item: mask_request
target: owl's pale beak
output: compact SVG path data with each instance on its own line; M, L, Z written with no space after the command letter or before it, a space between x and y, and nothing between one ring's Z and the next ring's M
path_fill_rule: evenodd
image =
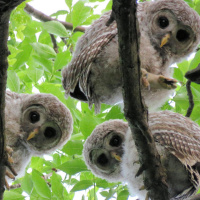
M39 131L39 127L37 128L35 128L29 135L27 139L27 141L35 137L37 133L38 135Z
M168 32L162 39L161 42L160 47L162 48L166 43L167 45L167 43L169 40L171 36Z
M115 152L112 151L111 154L111 156L117 160L117 161L121 162L122 161L120 156Z

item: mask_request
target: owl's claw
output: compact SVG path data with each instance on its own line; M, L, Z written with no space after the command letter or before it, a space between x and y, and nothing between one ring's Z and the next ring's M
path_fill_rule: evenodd
M146 88L151 89L149 88L156 89L174 89L178 86L176 84L177 82L178 81L172 78L169 78L162 75L159 75L148 72L144 69L143 68L141 69L142 75L142 85Z
M14 180L16 178L14 177L18 175L17 174L15 170L12 166L13 162L13 160L11 156L13 151L12 148L11 149L8 145L6 148L6 150L7 158L5 162L5 166L8 167L9 171L10 169L10 173L7 169L6 172L6 176L9 177L9 178ZM5 185L8 190L10 189L10 187L6 179L5 180Z
M148 80L148 73L145 69L141 69L142 76L141 80L142 78L142 86L148 90L150 90L150 84Z
M158 79L158 83L164 88L167 89L174 89L178 86L176 84L177 82L178 81L172 78L165 77L161 75L160 75Z

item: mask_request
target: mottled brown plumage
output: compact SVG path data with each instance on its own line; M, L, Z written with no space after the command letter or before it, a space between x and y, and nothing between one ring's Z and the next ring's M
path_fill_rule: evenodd
M176 86L174 81L165 82L171 75L170 65L183 59L195 50L200 40L200 22L199 15L193 10L182 0L159 0L152 2L138 3L137 15L140 32L140 52L141 68L146 70L150 79L150 91L142 90L143 95L146 103L151 109L155 109L161 106L168 97L174 91L167 89L172 89ZM115 20L109 27L105 26L110 16L110 12L104 14L101 18L97 20L88 28L83 36L78 40L72 60L68 66L62 70L63 82L63 86L65 90L66 96L70 95L77 99L88 102L90 106L94 103L96 112L99 112L101 103L114 104L118 103L122 101L121 78L118 50L118 39L116 23ZM153 79L150 75L154 75ZM164 78L159 76L164 75Z
M160 156L162 164L166 168L168 189L171 200L179 200L184 199L196 193L200 187L200 170L199 166L200 160L200 127L191 120L177 113L174 113L170 111L159 111L161 112L156 112L149 115L149 125L156 143L156 147ZM132 135L127 123L121 120L110 120L99 125L94 129L93 133L89 136L84 145L83 153L87 166L95 175L112 182L121 181L128 183L129 190L132 195L137 195L140 200L145 199L147 192L145 189L141 190L143 187L143 177L142 175L135 177L140 167L138 154L136 148L135 143L132 138Z
M72 116L68 108L62 103L56 97L51 94L19 94L8 91L6 93L5 122L6 145L12 149L11 156L13 160L12 165L18 175L17 177L21 177L25 172L25 168L29 162L32 156L41 156L45 154L53 153L56 149L61 148L69 139L72 133L73 127L73 121Z

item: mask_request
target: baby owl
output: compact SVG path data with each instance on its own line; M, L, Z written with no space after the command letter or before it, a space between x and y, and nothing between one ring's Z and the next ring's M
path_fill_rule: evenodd
M161 161L166 170L168 189L171 200L182 200L196 193L198 190L200 183L200 170L199 166L200 158L200 127L195 123L189 119L177 113L174 113L170 111L160 111L149 115L149 126L152 132ZM138 155L134 140L132 139L132 135L127 123L121 120L110 120L99 125L94 129L92 133L87 139L84 145L83 156L84 154L85 161L89 169L97 176L112 182L121 181L128 183L129 190L132 195L137 195L140 200L145 199L147 192L144 188L142 175L137 176L137 173L140 167Z
M62 103L54 96L50 94L19 94L8 91L6 93L5 122L6 145L12 149L11 156L13 161L12 165L14 169L17 173L17 177L23 176L26 167L30 160L32 156L40 156L51 153L57 149L62 147L69 139L72 133L73 129L73 123L72 116L68 108Z
M182 0L158 0L156 1L139 3L137 9L137 16L139 24L140 36L140 56L142 72L147 72L147 80L149 81L151 89L147 90L143 89L142 92L147 106L153 110L161 106L166 100L169 95L173 93L173 90L168 90L175 88L176 80L165 77L171 77L171 71L169 67L172 64L179 61L195 51L200 41L200 20L199 15ZM66 96L70 96L80 100L88 102L90 107L95 103L95 111L99 113L101 103L114 104L123 101L121 87L122 87L118 49L118 41L117 26L115 21L109 26L105 26L110 16L110 11L98 19L88 28L83 36L78 40L72 60L67 67L63 69L62 74L63 79L62 81Z

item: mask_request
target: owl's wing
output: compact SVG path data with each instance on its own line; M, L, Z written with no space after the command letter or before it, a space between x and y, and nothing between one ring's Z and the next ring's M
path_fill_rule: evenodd
M176 157L185 167L188 171L190 175L190 180L193 185L190 189L186 190L182 193L178 199L181 197L186 197L191 194L195 192L200 186L200 127L194 122L188 118L185 117L180 114L167 111L163 111L150 114L149 122L152 133L156 143L164 147L170 153Z
M90 40L89 45L85 45L86 47L74 58L73 58L71 62L63 72L63 88L64 86L66 97L70 93L74 93L75 89L79 88L78 89L85 95L87 99L85 100L89 100L91 96L90 89L88 82L88 79L90 71L91 64L96 58L102 50L116 35L117 33L116 24L115 22L108 26L108 28L105 24L104 28L101 28L101 29L96 36L93 34L93 38L87 38L87 34L85 37Z
M200 141L196 139L193 137L189 137L188 135L182 134L176 130L175 132L172 127L172 130L161 132L154 132L153 135L156 142L157 142L162 146L163 146L181 162L185 167L189 173L190 175L190 180L193 186L192 186L178 195L175 199L180 199L188 197L192 195L193 194L195 194L200 186L200 176L199 172L200 156Z

